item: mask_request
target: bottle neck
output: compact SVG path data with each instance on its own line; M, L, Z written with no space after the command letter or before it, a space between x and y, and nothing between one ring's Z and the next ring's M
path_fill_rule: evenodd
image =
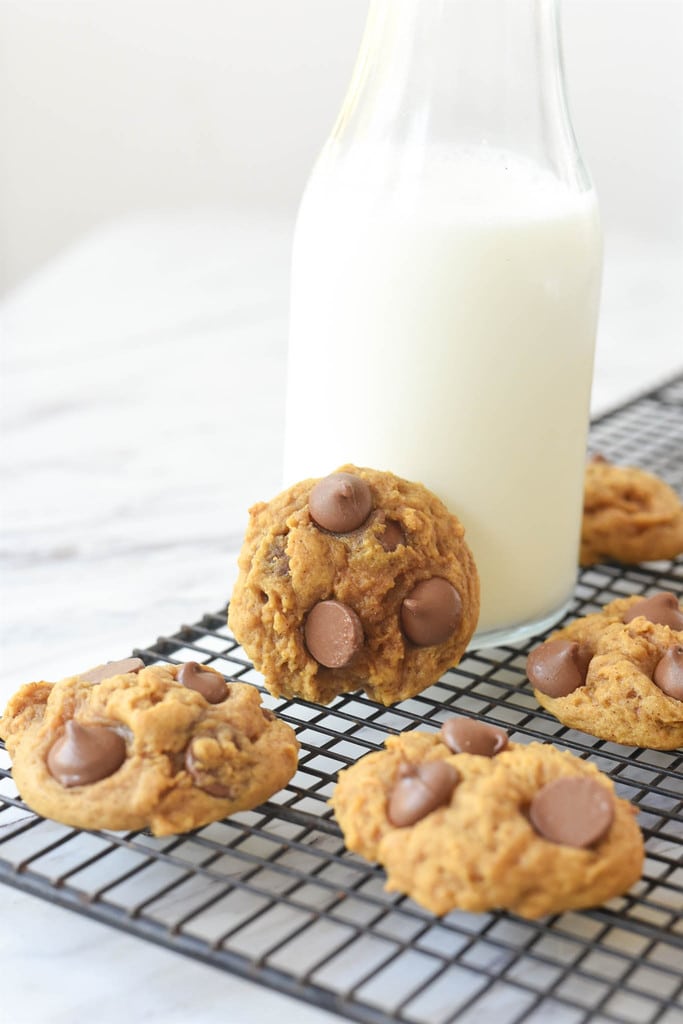
M557 0L372 0L355 72L330 142L338 158L353 144L366 143L377 153L399 150L417 165L429 149L487 147L510 151L536 162L576 189L591 187L576 145L566 104Z

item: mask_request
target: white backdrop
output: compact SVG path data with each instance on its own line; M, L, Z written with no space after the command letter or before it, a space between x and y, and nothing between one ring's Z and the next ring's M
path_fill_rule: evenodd
M333 122L351 72L369 0L0 0L0 289L7 289L72 241L98 225L141 210L224 205L258 207L292 217L310 165ZM623 233L659 245L683 249L683 0L563 0L565 51L572 111L580 144L600 193L607 241Z

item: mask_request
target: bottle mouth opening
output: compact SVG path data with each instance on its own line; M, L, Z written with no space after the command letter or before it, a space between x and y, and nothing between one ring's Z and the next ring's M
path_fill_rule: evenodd
M583 192L592 186L577 147L566 103L557 0L451 0L438 4L425 0L372 0L354 74L330 139L339 157L352 144L364 143L403 149L406 172L411 159L417 168L424 159L420 154L433 147L488 147L530 158L570 186Z

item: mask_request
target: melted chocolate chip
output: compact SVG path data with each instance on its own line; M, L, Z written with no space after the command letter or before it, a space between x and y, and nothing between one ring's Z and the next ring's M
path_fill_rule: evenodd
M185 759L185 766L197 787L210 795L218 798L229 799L233 798L233 792L231 788L217 781L212 780L208 777L206 772L201 769L200 764L193 752L191 743L186 752Z
M675 630L683 630L683 614L680 609L676 595L670 592L660 592L650 597L634 603L626 612L623 617L623 622L628 623L640 616L644 617L654 624L666 625Z
M455 753L462 752L492 757L501 752L507 746L508 740L507 733L502 729L486 723L463 717L450 718L442 724L441 737L444 743Z
M319 664L329 668L340 668L349 664L356 653L364 644L364 635L362 625L358 616L350 607L336 600L321 601L312 608L305 622L304 631L306 645L310 653Z
M683 646L679 645L669 649L657 665L652 679L662 692L676 700L683 701Z
M399 778L389 796L387 815L390 823L397 827L403 827L417 822L439 807L448 803L455 787L459 780L459 773L450 765L442 761L435 761L418 765L414 768L408 767L399 772Z
M79 674L81 680L96 684L115 676L131 673L136 673L145 667L143 661L138 658L129 658L121 660L109 662Z
M221 703L227 697L229 690L228 685L222 676L207 670L196 662L188 662L180 667L176 680L186 687L198 692L211 704Z
M402 525L394 520L386 520L384 530L379 536L379 542L386 552L392 552L400 545L405 544L405 537Z
M286 551L287 537L280 535L274 539L267 557L270 573L275 576L280 577L288 576L290 569L290 562L289 557Z
M415 644L421 646L431 646L444 643L455 633L461 623L462 604L460 595L450 582L440 577L434 577L418 583L404 600L401 607L401 623L406 636Z
M556 639L547 641L532 651L527 658L526 667L527 676L535 689L553 698L564 697L585 685L588 668L592 655L589 649L566 639Z
M614 816L614 800L609 790L598 782L590 778L562 777L548 784L536 793L529 810L530 822L538 834L554 843L580 848L588 847L597 843L605 836L612 824Z
M318 526L331 532L340 533L348 533L360 527L367 519L372 509L372 493L366 481L354 474L342 472L333 474L320 480L312 489L309 499L309 509L311 517Z
M103 726L84 726L72 720L66 722L63 735L52 745L47 756L47 766L50 773L63 787L70 787L89 784L100 780L114 773L126 759L126 745L124 739L114 729Z

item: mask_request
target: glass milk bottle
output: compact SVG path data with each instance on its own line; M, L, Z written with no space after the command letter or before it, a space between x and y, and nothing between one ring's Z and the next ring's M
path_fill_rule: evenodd
M522 639L548 627L567 607L576 580L584 466L602 254L596 198L573 136L564 94L557 4L550 0L373 0L354 76L335 127L316 164L301 203L294 239L285 449L285 482L328 474L344 462L386 470L426 484L462 521L480 572L482 604L474 648Z

